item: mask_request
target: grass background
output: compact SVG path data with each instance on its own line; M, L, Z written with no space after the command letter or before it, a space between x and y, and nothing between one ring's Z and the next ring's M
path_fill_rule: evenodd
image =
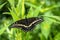
M0 40L60 40L60 0L0 0ZM9 26L14 22L18 20L25 19L26 16L27 18L34 17L41 17L39 16L43 16L44 20L43 22L37 25L36 26L33 30L34 31L24 32L23 30L15 28L13 29L9 29Z

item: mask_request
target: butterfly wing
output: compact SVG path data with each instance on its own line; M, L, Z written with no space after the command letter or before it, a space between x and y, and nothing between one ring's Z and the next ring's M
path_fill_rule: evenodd
M17 28L21 28L26 31L28 31L34 28L36 24L40 23L41 21L42 23L42 18L32 17L34 18L30 18L19 20L12 24L11 26L14 28L16 27Z

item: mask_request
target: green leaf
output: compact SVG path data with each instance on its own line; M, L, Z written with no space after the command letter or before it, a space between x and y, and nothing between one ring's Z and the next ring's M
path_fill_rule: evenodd
M60 33L58 33L54 38L54 40L60 40Z
M20 12L16 14L22 18L24 18L25 14L24 16L25 12L24 4L24 0L18 0L18 3L16 7L17 10L15 11Z
M10 12L3 12L3 14L9 14L10 16Z
M3 25L2 23L2 28L0 30L0 35L9 27L11 20L4 20Z
M15 0L8 0L8 2L9 2L11 7L14 7L15 5Z
M47 39L50 32L52 22L48 19L50 18L45 17L45 21L41 24L42 26L41 27L42 33L45 37Z
M47 39L50 32L51 26L52 22L53 23L50 19L49 17L44 17L44 21L41 25L42 34L45 36L46 40ZM48 15L48 16L52 15L50 11L48 12L47 12L43 15Z
M25 2L26 5L32 7L36 8L37 6L31 3L27 2Z
M55 4L55 5L48 7L41 9L40 12L44 13L44 12L52 10L52 9L60 7L60 5L59 4Z
M60 17L59 16L49 15L42 15L45 17L51 18L50 19L52 22L60 24Z
M53 15L51 11L46 12L43 16L46 17L48 17L51 22L52 20L52 22L60 24L60 17L58 16Z
M10 10L10 14L15 22L16 21L20 18L15 14L17 13L14 13L14 11L10 9L8 10Z
M34 11L32 7L31 7L28 12L27 17L27 18L30 17L34 17L34 15L33 11Z
M20 20L20 18L24 18L25 17L24 12L25 14L24 2L24 0L18 0L18 3L15 8L15 4L14 6L15 2L14 0L12 1L14 2L11 2L12 0L8 0L11 5L11 9L9 8L8 8L12 17L14 21ZM12 3L13 3L13 4L12 5Z
M6 2L0 5L0 10L6 3Z

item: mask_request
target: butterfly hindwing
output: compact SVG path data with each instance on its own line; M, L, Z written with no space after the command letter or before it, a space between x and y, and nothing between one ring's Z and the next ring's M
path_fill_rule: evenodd
M14 28L20 28L26 31L32 30L35 26L37 24L43 21L43 19L41 18L35 17L31 17L33 18L29 18L16 21L16 22L11 25L13 29Z

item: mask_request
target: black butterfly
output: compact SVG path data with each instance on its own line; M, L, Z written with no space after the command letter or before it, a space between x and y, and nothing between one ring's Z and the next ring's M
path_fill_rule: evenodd
M26 31L32 30L35 26L37 24L42 22L43 20L43 18L33 17L32 18L28 18L16 21L16 22L11 25L11 28L20 28Z

